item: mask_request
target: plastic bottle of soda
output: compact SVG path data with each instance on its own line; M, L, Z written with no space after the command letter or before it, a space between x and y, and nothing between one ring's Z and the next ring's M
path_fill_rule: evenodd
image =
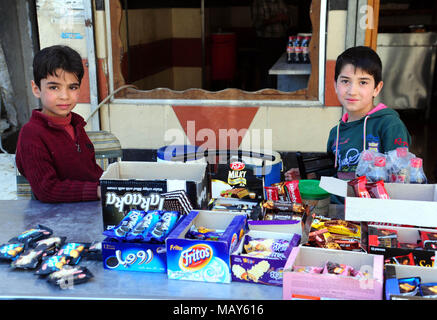
M386 158L382 156L376 156L374 159L373 167L367 174L367 178L372 182L376 182L382 180L386 182L388 181L387 177L388 177L387 173L386 164Z
M409 179L411 184L426 184L427 180L423 170L423 162L421 158L414 158L410 159L409 170Z
M310 63L309 48L310 37L308 36L304 36L302 42L301 48L302 46L302 57L301 62L304 63Z
M301 63L302 61L302 45L301 47L302 41L302 36L296 36L294 43L295 53L295 57L293 61L293 63Z
M295 36L289 36L287 46L287 63L294 63L295 57L295 49L294 44L295 40Z

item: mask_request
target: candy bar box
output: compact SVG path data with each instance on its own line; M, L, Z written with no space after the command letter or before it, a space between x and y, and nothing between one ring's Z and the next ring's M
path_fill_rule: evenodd
M384 185L390 199L363 198L355 197L352 187L345 181L331 177L321 177L320 187L333 194L345 197L345 219L349 221L374 221L386 223L413 225L423 227L437 227L437 185L433 184L417 184L385 183Z
M166 272L166 253L165 240L168 235L185 216L177 211L149 210L148 212L135 209L132 209L120 222L117 226L102 232L106 237L102 244L102 252L104 268L112 270L133 271L160 272Z
M164 274L167 270L166 249L164 244L160 244L136 242L118 242L105 239L102 243L102 247L103 265L105 269L113 270L126 271L160 272Z
M385 300L437 300L437 269L417 266L393 265L385 265Z
M111 229L119 223L132 208L146 211L155 209L162 210L191 211L192 208L198 209L207 208L209 194L207 181L206 164L197 163L163 162L142 162L120 161L110 165L100 178L103 225L104 230ZM184 197L174 195L176 191L185 193Z
M230 255L233 250L238 244L245 232L247 215L244 213L237 213L222 211L212 211L201 210L197 211L193 211L184 218L169 235L166 240L167 256L167 274L169 279L187 280L213 282L227 283L231 283L230 260Z
M248 226L249 230L231 256L231 261L232 281L245 282L270 285L282 286L283 278L283 268L290 253L293 248L299 245L302 231L300 220L286 221L269 221L261 220L259 221L249 221Z
M244 200L253 200L262 201L264 198L264 186L269 186L275 183L279 183L281 179L282 163L281 156L277 152L269 150L262 150L259 152L236 150L229 150L234 154L221 154L217 163L211 163L208 171L211 183L211 197L215 199L220 198L234 198ZM219 153L227 150L217 150Z
M300 299L335 299L358 300L382 300L383 292L383 256L349 251L342 251L327 249L300 246L293 248L284 268L283 283L283 300Z
M367 243L367 252L375 254L383 254L385 264L409 265L413 265L425 267L436 267L435 263L437 244L437 230L433 229L422 228L372 224L362 224L364 230L362 233L362 243Z

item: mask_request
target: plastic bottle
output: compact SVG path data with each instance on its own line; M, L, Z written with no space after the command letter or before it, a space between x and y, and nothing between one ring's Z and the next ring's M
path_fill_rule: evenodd
M409 183L414 184L425 184L427 183L427 179L424 173L423 168L423 162L421 158L414 158L410 159L409 170Z
M366 176L368 172L372 169L375 155L373 151L369 150L363 150L361 154L360 155L359 161L356 170L356 176Z
M310 37L309 36L305 36L302 41L302 58L301 62L304 63L310 63L309 48Z
M390 164L390 182L399 183L408 183L409 179L409 161L413 155L408 152L408 148L402 147L403 148L398 148L389 152L388 157Z
M373 164L373 168L367 172L367 179L372 182L376 182L382 180L387 183L388 177L386 166L386 158L382 156L375 156Z
M298 36L296 37L295 38L294 44L295 52L295 57L293 61L293 63L301 63L302 61L302 45L301 47L302 40L302 36Z
M294 63L295 57L295 49L294 44L295 40L295 36L289 36L287 46L287 63Z

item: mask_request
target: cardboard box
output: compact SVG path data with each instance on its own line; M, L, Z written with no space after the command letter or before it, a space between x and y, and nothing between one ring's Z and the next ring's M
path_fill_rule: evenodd
M165 200L162 194L173 191L181 190L185 191L187 196L190 201L193 208L198 209L207 207L209 196L206 168L208 165L199 163L145 162L140 162L123 161L112 163L103 174L100 179L102 199L103 224L104 230L110 229L117 225L131 209L137 209L144 210L165 208Z
M246 282L270 285L282 286L283 278L283 268L286 262L286 259L281 260L272 258L266 258L250 257L243 254L245 241L247 237L266 239L282 239L290 241L288 248L283 253L287 258L292 249L299 244L302 231L300 220L287 221L248 221L249 230L240 243L239 247L231 254L231 261L232 281Z
M372 230L383 229L389 229L397 232L397 243L403 243L416 244L421 241L419 231L437 232L434 229L392 226L368 225L366 232L362 232L362 238L368 237L368 252L374 254L382 254L385 260L394 257L399 257L407 255L411 253L413 254L416 265L424 267L437 267L435 263L436 251L432 250L418 249L411 249L395 247L388 247L378 240L376 235L369 235L369 231L373 234ZM361 241L364 242L364 239Z
M383 290L383 256L356 252L343 251L300 246L293 249L284 268L283 285L283 299L287 300L296 299L335 299L358 300L382 300ZM293 266L315 266L322 267L328 261L352 266L356 270L369 272L371 276L367 279L359 279L351 277L343 277L338 275L298 272L292 271Z
M105 239L102 243L102 247L103 265L105 269L113 270L126 271L160 272L165 273L167 270L166 265L167 265L165 244L142 243L138 242L122 242L110 241L109 239Z
M351 186L348 186L347 181L345 181L331 177L321 177L320 187L333 194L340 196L345 197L345 219L349 221L369 221L389 223L404 225L411 225L425 227L437 227L437 185L433 184L412 184L386 183L385 187L390 197L390 200L383 199L363 198L355 197Z
M230 254L236 246L244 233L246 222L246 213L238 213L214 211L200 211L193 211L183 219L173 231L169 234L166 241L167 255L167 273L169 279L188 280L212 282L231 283L230 262ZM202 240L189 239L185 237L192 225L225 231L218 241Z
M399 284L398 280L404 278L417 277L421 277L421 283L437 283L437 269L415 266L391 265L386 265L386 269L385 292L385 300L400 300L398 299L406 300L429 300L431 299L436 300L437 298L429 298L418 296L413 296L403 295L400 293Z

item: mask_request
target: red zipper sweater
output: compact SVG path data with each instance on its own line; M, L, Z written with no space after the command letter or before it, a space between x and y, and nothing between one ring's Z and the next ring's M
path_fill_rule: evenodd
M29 182L33 192L37 199L43 202L69 202L98 200L97 189L103 170L96 164L94 147L83 128L86 124L83 118L75 113L71 112L71 124L74 129L74 140L63 125L57 124L38 110L33 110L30 120L21 129L17 143L16 158L17 169Z

